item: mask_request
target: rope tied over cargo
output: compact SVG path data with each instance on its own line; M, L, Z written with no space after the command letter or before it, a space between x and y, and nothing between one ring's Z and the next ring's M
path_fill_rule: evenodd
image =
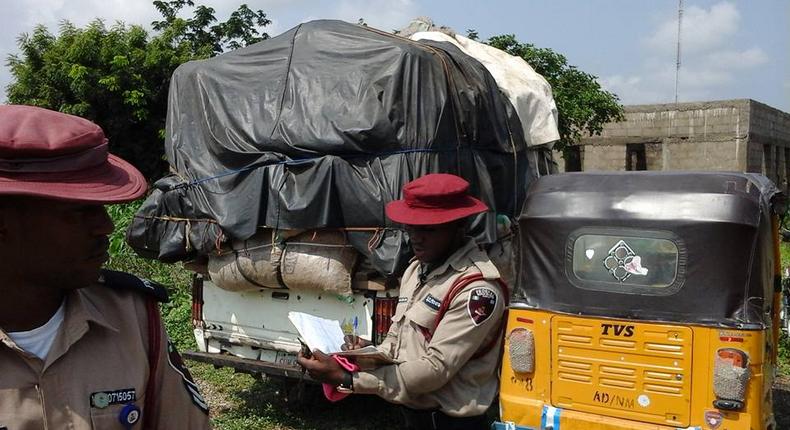
M212 176L194 179L190 181L180 175L176 175L185 182L174 186L167 191L172 191L196 186L209 181L232 175L270 166L285 165L296 165L328 157L324 156L310 157L259 163L238 169L230 169ZM341 155L331 155L344 160L350 160L364 158L370 159L375 158L416 153L448 153L459 152L458 147L450 149L410 149L394 151L365 154ZM476 149L471 147L463 147L460 149L471 150Z
M373 234L367 243L367 247L368 251L372 253L375 248L377 248L383 238L384 234L384 229L375 229Z

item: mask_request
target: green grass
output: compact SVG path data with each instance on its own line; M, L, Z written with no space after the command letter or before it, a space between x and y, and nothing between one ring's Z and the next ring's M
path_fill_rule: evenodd
M111 269L132 273L138 276L152 280L165 286L168 290L171 301L161 305L162 315L170 337L179 349L194 349L196 345L193 337L191 323L191 273L183 268L182 264L164 264L157 261L140 258L125 242L125 232L142 201L126 204L108 206L108 211L115 224L115 231L110 237L110 259L106 266Z
M195 376L219 391L213 397L222 399L220 406L215 404L217 416L213 421L215 428L229 430L255 429L312 430L337 429L355 430L387 428L393 430L400 428L395 424L400 422L399 412L393 406L374 396L355 395L333 405L324 399L319 387L315 385L304 385L301 402L296 400L297 384L293 381L270 379L257 379L245 374L238 374L227 368L215 369L211 365L199 364L192 366Z
M779 374L785 376L790 376L790 339L787 334L783 332L781 335L780 340L778 356L778 366Z
M783 332L780 339L778 357L779 374L786 376L790 376L790 339L787 334ZM785 242L781 242L780 246L781 256L781 267L783 268L790 267L790 243Z

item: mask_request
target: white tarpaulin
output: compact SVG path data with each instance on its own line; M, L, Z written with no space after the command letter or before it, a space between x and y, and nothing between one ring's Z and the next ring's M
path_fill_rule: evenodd
M554 101L550 84L527 63L522 58L510 55L498 49L456 34L454 37L438 31L422 31L409 36L413 40L427 40L452 43L465 53L482 63L493 77L501 90L511 102L518 113L528 146L551 145L560 138L558 130L558 112Z

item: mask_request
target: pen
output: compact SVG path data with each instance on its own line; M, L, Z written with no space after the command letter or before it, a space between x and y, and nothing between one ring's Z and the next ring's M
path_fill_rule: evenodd
M354 347L356 347L358 342L358 318L359 317L355 316L353 322L353 343Z
M306 358L310 358L312 357L312 353L310 349L306 343L300 338L297 338L297 339L301 345L301 354Z

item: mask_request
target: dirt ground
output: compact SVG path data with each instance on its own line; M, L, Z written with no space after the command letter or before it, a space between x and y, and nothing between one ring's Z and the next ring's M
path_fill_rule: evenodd
M775 384L773 392L774 410L776 417L777 425L776 430L786 430L790 429L790 376L779 376Z

